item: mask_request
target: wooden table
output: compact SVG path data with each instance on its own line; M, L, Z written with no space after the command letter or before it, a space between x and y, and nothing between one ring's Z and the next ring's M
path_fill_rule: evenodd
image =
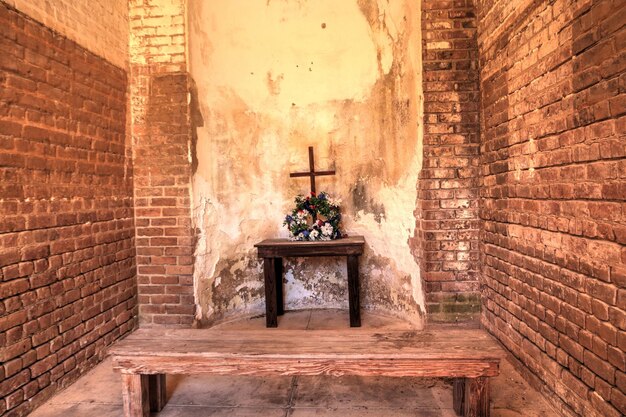
M329 241L293 241L286 239L268 239L256 244L259 258L263 258L264 262L265 295L266 307L266 327L277 327L277 316L284 314L283 278L283 257L290 257L346 256L347 260L350 325L350 327L361 327L360 315L358 259L363 252L365 241L363 236L353 236Z
M305 376L324 375L336 377L346 375L404 377L454 377L453 406L457 414L468 417L489 417L489 379L499 374L499 363L505 352L484 330L443 327L414 331L386 332L372 329L330 330L286 330L276 329L223 331L210 329L140 329L112 346L113 367L122 373L124 416L129 417L148 417L151 411L159 412L166 404L166 374L193 374L204 373L218 375L263 376Z

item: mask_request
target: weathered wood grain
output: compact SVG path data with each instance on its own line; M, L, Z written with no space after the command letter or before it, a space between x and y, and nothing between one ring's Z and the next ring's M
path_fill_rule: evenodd
M155 411L165 403L165 374L187 374L206 373L220 375L292 376L297 375L424 377L454 377L454 409L467 417L486 416L489 412L489 392L488 377L499 375L499 360L505 355L500 346L482 330L457 329L384 332L361 329L322 331L268 329L264 330L230 331L179 329L140 329L116 344L110 351L113 357L113 366L124 373L124 400L126 416L144 416L149 401Z
M489 417L490 413L489 394L489 379L485 377L478 377L474 378L470 377L465 379L465 389L463 415L465 417Z
M498 344L482 330L405 331L384 332L365 329L352 328L341 330L286 330L276 329L229 331L219 331L208 329L140 329L116 344L111 350L115 354L119 352L140 354L146 351L164 355L181 355L199 353L212 357L220 357L232 355L241 356L246 355L276 357L285 356L291 358L319 357L332 359L339 358L361 358L366 357L428 359L471 359L502 356L502 350Z
M122 390L124 414L127 417L149 417L150 409L148 398L148 375L144 375L129 373L122 373Z
M462 377L495 376L499 373L497 364L489 361L459 361L396 359L349 360L308 358L299 360L282 358L212 358L201 355L190 355L182 357L164 356L114 356L113 361L114 368L141 374L163 373L170 374L192 374L205 373L219 375L262 376L315 376L319 375L334 376L356 375L361 376L416 377Z
M225 331L178 329L140 329L111 348L116 367L130 369L142 373L177 373L175 367L181 367L180 373L188 373L192 367L198 372L230 373L251 375L255 372L259 374L293 375L299 373L309 375L323 374L396 375L396 370L385 371L385 367L395 367L399 372L416 376L460 376L469 377L497 375L502 349L480 330L454 331L452 337L442 332L415 331L411 332L335 331L278 330ZM238 365L242 365L253 369L238 369ZM168 364L160 367L159 361ZM206 371L201 363L206 363Z

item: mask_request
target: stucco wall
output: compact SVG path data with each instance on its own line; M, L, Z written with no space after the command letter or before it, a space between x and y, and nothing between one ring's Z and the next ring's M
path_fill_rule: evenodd
M192 159L194 168L193 197L195 223L199 233L194 279L199 318L207 323L235 313L263 311L263 280L253 244L265 238L288 235L282 224L296 194L309 192L308 179L291 179L288 173L308 169L307 146L315 146L317 169L336 168L337 176L319 178L317 188L343 200L344 232L365 235L368 249L361 261L363 307L386 311L419 322L424 303L418 265L408 243L415 230L416 187L421 166L421 59L419 3L410 1L383 2L351 1L213 1L189 0L188 7L189 70L195 84L191 98L195 131ZM286 264L286 308L303 308L312 306L341 307L348 306L344 260L297 260Z

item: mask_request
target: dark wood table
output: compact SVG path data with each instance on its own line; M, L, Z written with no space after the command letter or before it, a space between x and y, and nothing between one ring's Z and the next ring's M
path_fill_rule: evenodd
M284 314L283 278L283 257L311 257L334 256L346 256L347 260L350 325L350 327L360 327L359 275L358 264L359 257L363 252L365 241L363 236L353 236L329 241L293 241L286 239L267 239L255 245L258 250L258 257L264 260L265 297L266 305L266 327L277 327L277 316Z

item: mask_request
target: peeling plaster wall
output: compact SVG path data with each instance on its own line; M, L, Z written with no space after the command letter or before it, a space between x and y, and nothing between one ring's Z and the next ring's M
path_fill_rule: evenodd
M408 243L414 235L418 174L421 168L422 143L421 36L419 3L414 1L293 1L188 1L189 70L194 82L191 99L195 131L192 158L195 171L193 185L194 213L198 236L194 277L199 320L207 324L233 314L250 314L264 311L262 270L253 245L264 238L288 235L281 222L291 208L295 194L309 192L308 179L291 179L288 173L308 169L307 146L315 146L317 169L336 169L337 176L319 178L317 188L342 199L344 232L365 235L368 248L360 263L363 308L389 312L420 324L424 305L419 267ZM294 259L286 263L286 308L347 307L346 262L341 259Z

